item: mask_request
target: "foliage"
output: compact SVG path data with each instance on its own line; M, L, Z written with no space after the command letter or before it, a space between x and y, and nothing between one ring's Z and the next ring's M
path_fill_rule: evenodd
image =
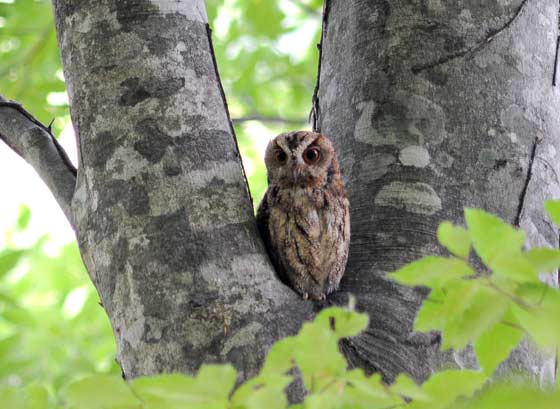
M321 0L287 0L280 2L269 0L207 0L209 20L212 27L215 52L228 101L255 204L259 202L266 188L266 179L262 151L271 136L289 128L308 128L307 117L311 107L311 97L315 83L318 54L316 46L321 24ZM49 123L56 118L54 129L57 134L70 122L62 70L56 39L50 0L0 0L0 94L20 102L42 122ZM237 119L257 116L264 120L237 123Z
M22 0L8 1L0 1L0 93L9 98L23 103L40 120L48 124L56 117L63 117L55 123L55 130L60 131L68 121L68 110L64 84L51 8L51 1Z
M46 396L57 398L60 390L70 379L97 372L114 374L120 372L114 360L115 346L109 323L98 301L98 296L82 264L76 244L71 244L55 251L49 248L51 244L47 237L42 237L28 247L16 247L14 243L22 236L31 216L29 209L23 206L15 228L5 233L7 246L0 251L0 387L27 385L26 390L33 399L42 399L43 391L47 391ZM4 389L0 396L12 393L10 389ZM40 385L32 383L38 380L42 381Z
M383 384L380 375L366 376L361 369L350 369L339 349L339 341L344 338L356 336L368 326L368 316L349 309L331 307L320 312L313 322L304 324L298 335L280 340L271 348L259 374L236 387L238 375L231 365L203 365L195 376L173 374L139 378L127 383L117 375L90 375L70 383L63 393L63 400L68 408L79 409L193 409L324 408L383 408L406 407L412 409L479 408L557 408L560 401L559 388L538 389L529 383L522 385L504 382L488 383L490 377L526 334L544 348L556 347L560 340L560 326L556 320L560 310L560 293L540 282L538 274L560 268L560 250L536 248L524 251L525 235L494 216L477 209L466 209L465 216L467 228L458 227L444 221L438 231L439 241L452 253L451 257L429 256L405 266L393 274L394 279L404 284L431 287L431 293L419 312L415 326L420 331L439 330L443 336L443 347L460 349L472 343L481 368L468 370L448 369L437 372L420 386L405 375L400 375L392 385ZM38 408L51 408L47 389L32 383L24 388L3 387L0 391L0 400L12 403L13 407ZM285 390L295 380L297 372L307 393L303 402L289 407ZM471 247L489 270L477 273L469 263ZM553 220L560 220L560 202L547 202ZM15 267L13 256L7 257L7 252L1 259L4 266Z

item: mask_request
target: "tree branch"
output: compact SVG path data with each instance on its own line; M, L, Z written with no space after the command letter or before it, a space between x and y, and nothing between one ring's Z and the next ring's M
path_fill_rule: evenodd
M8 101L0 95L0 139L6 143L11 149L28 162L32 166L49 188L69 221L73 224L71 209L71 203L76 182L77 172L63 149L53 136L50 129L37 120L17 102Z
M308 122L307 118L288 118L272 116L260 115L256 115L250 115L243 117L236 118L232 118L232 122L235 124L238 124L251 121L255 121L277 123L293 125L303 125Z

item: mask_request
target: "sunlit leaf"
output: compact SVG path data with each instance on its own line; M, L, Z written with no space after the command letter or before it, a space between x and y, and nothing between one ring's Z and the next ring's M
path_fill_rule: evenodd
M139 402L126 383L120 377L112 376L94 375L75 382L69 385L65 394L65 398L71 408L80 409L138 409Z
M406 265L392 274L391 277L402 284L417 286L421 285L433 288L440 287L452 280L457 280L475 273L466 262L460 259L435 256L428 256Z
M18 218L16 224L17 229L21 230L25 230L27 227L31 218L31 212L30 208L26 205L21 205L20 208Z
M391 391L404 397L417 401L424 401L429 400L429 397L415 381L407 375L401 373L390 387Z
M521 286L516 295L518 301L512 305L512 310L513 314L520 325L538 345L544 348L554 347L560 344L560 320L556 319L560 314L560 293L556 290L550 288L543 284Z
M541 273L547 273L555 271L560 267L560 250L556 249L540 248L533 248L526 252L525 255L529 261L534 270Z
M523 332L517 328L512 327L510 323L503 322L498 322L478 338L474 344L474 348L479 362L482 368L487 375L491 375L501 362L507 359L512 350L517 346L524 336Z
M231 366L227 365L220 366L216 365L202 366L196 378L177 374L140 378L133 381L131 386L135 393L149 408L166 409L180 409L186 407L193 409L225 409L228 404L228 396L235 380L235 372Z
M257 391L271 390L272 392L264 394L267 398L272 393L279 397L280 396L285 396L284 389L292 382L293 378L290 376L274 374L262 375L262 374L249 380L236 389L231 399L232 404L234 407L243 406L246 401L251 400L251 402L255 402L252 397ZM262 400L259 397L257 401Z
M432 375L422 386L422 391L429 397L429 401L414 401L408 406L412 409L429 408L443 408L452 403L460 397L469 397L482 387L487 380L487 376L481 372L469 370L443 370Z
M22 390L15 388L7 386L0 386L0 401L4 407L9 408L20 408L24 407L25 400L25 396Z
M521 249L525 241L525 234L521 231L514 228L495 216L478 209L465 209L465 218L473 245L477 253L485 264L496 273L513 279L523 281L527 280L532 281L538 280L537 273L532 266L521 253Z
M311 391L315 391L320 389L332 381L333 378L344 373L347 364L338 347L338 337L329 329L315 324L310 323L304 324L297 338L297 347L294 353L294 358L303 376L303 380L307 389Z
M18 263L24 254L24 250L18 250L4 249L0 254L0 277L6 273L12 270Z
M560 401L560 393L557 391L552 391L546 388L542 389L531 385L505 384L493 384L470 402L466 402L462 407L466 409L525 409L529 408L542 409L557 409Z
M449 222L444 222L439 225L437 233L438 241L444 246L453 254L458 257L467 258L470 250L470 237L468 231L462 227L456 226Z
M255 390L243 400L239 406L232 406L235 408L237 407L247 409L260 409L264 408L277 409L283 409L287 407L288 401L285 393L281 390L270 388L264 388Z
M441 330L447 319L446 306L445 304L446 300L446 294L440 289L432 289L430 295L424 300L416 317L414 327L416 331L423 332L427 332L433 330Z
M237 376L236 370L230 365L204 365L200 368L196 377L196 381L201 390L205 391L209 396L213 396L217 399L223 399L227 400L235 384Z
M25 390L26 398L26 404L25 409L47 409L49 406L49 397L47 389L44 386L37 383L33 383L26 386Z
M293 367L294 363L295 350L297 346L297 340L293 337L287 337L278 341L273 345L268 353L261 371L262 374L284 374Z
M329 328L340 338L351 337L356 335L363 331L368 326L369 319L368 315L350 311L344 308L336 307L330 308L320 312L315 319L315 323L324 327L325 328Z
M553 221L554 221L554 223L560 226L560 200L550 200L545 202L545 208L548 213Z
M509 306L510 300L485 287L470 286L468 291L473 290L463 299L457 296L450 295L450 299L459 304L465 303L464 308L452 311L448 305L447 310L450 314L450 318L446 323L442 332L442 336L443 340L442 349L452 348L458 350L466 347L468 343L477 340L479 336L502 319L506 310Z

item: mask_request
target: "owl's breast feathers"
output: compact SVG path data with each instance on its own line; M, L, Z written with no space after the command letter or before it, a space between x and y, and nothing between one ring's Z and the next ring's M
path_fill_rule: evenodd
M349 205L343 187L338 189L331 185L323 188L302 187L282 188L270 186L257 212L257 220L260 231L271 259L280 277L302 295L315 299L320 299L337 288L344 271L348 254L348 248L350 236Z

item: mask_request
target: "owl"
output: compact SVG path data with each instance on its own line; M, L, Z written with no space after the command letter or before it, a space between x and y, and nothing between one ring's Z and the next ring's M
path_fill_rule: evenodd
M324 300L328 294L336 290L343 275L348 257L350 233L349 203L333 145L327 137L318 133L303 131L280 134L268 144L265 159L269 186L257 211L257 224L271 260L280 278L305 299Z

